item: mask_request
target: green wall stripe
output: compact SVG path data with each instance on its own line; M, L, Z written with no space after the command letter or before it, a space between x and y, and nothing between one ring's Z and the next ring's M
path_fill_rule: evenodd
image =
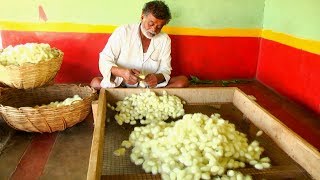
M266 29L293 35L300 38L311 39L316 40L320 40L320 1L318 0L266 0L266 3L264 17L264 29Z
M97 24L118 25L136 22L140 21L141 10L146 0L100 0L82 1L60 0L10 0L2 2L1 6L7 8L2 8L0 15L2 21L31 22L39 22L38 7L40 4L45 11L48 18L48 22L66 22L88 24ZM262 28L262 21L264 4L264 0L190 0L186 1L180 0L167 0L166 2L171 9L173 18L169 25L177 27L193 27L209 29L215 29L232 27L233 28Z

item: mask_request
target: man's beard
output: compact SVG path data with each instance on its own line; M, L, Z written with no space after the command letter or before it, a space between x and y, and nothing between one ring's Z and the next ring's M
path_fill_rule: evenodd
M157 34L153 32L152 31L148 30L145 29L142 24L140 24L140 28L142 33L146 38L151 39Z

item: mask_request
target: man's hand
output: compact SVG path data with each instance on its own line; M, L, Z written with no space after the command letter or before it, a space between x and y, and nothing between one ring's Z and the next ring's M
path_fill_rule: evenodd
M125 83L132 85L136 84L138 81L138 76L140 72L134 69L125 69L123 72L122 76L124 80Z
M125 83L132 85L136 84L138 81L138 75L141 73L137 70L135 69L129 69L117 67L112 67L111 72L114 76L119 76L123 78Z
M161 74L148 74L145 79L144 81L149 85L147 86L154 88L152 87L156 87L157 84L163 82L165 80L163 75Z

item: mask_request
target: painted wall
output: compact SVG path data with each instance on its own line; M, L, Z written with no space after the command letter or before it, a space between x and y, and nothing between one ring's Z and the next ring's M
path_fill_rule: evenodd
M0 32L0 49L3 49L2 43L2 39L1 30Z
M261 46L257 72L257 79L266 85L272 88L281 94L307 106L317 112L320 113L320 64L320 27L319 14L318 10L320 6L320 1L316 0L295 1L289 0L266 0L264 19L264 31L268 33L262 33L263 38L261 42ZM273 37L269 36L270 30L274 32Z
M172 55L173 75L183 74L188 76L193 75L208 79L255 78L259 44L259 37L261 32L264 0L231 0L227 1L221 0L203 0L200 4L198 0L180 1L169 0L165 2L171 7L173 18L168 27L163 30L172 37ZM72 1L28 0L22 2L16 0L2 2L7 9L0 11L0 15L4 21L0 22L2 28L3 46L13 45L28 42L45 42L53 45L65 52L65 58L61 69L57 77L57 82L87 82L95 76L99 75L98 66L98 54L103 48L110 34L117 25L135 22L139 22L142 7L146 0L133 0L121 1L113 0L105 1L101 0L85 1L76 4ZM71 74L71 70L76 71ZM44 24L43 20L47 20Z
M34 22L39 22L39 5L45 12L49 22L66 22L86 24L96 24L119 25L130 23L134 23L140 20L141 10L144 4L147 0L94 0L77 2L70 0L26 0L22 1L18 0L9 0L11 1L2 0L1 6L7 8L2 8L0 12L1 21ZM214 29L225 28L261 28L263 15L264 0L253 0L204 0L200 1L194 0L183 1L171 0L165 0L170 8L173 16L170 26L187 27L194 27Z
M195 75L207 79L256 78L268 86L320 113L320 96L315 96L320 90L318 81L319 77L320 31L320 23L317 19L317 7L320 7L320 1L316 0L297 1L283 0L279 1L275 0L204 0L200 2L195 0L183 1L166 0L171 9L173 18L168 27L163 30L171 35L172 40L173 74ZM65 52L64 62L57 78L57 82L89 82L92 77L99 75L98 66L98 54L101 50L116 26L139 21L141 9L146 0L127 1L103 0L83 1L77 4L72 1L28 0L24 1L12 0L1 2L2 6L0 13L0 24L3 47L28 42L45 42L57 47Z
M264 21L263 25L264 29L268 30L269 29L273 30L277 32L282 32L300 38L316 40L320 41L320 23L318 13L319 15L320 1L318 0L283 0L266 0L265 5Z

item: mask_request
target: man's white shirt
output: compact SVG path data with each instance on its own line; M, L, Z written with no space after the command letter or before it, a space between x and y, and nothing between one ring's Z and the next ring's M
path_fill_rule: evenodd
M111 81L111 70L112 66L121 67L131 69L136 69L140 71L143 69L146 74L154 73L158 74L159 73L163 74L165 81L159 84L155 87L163 87L167 85L170 79L171 69L172 71L171 62L171 42L170 37L166 34L161 32L152 38L148 49L146 53L143 53L143 50L139 32L140 28L140 24L132 24L118 27L112 34L109 39L104 49L100 54L99 61L99 69L102 74L103 78L100 85L104 88L112 87L116 87L120 86L123 81L123 77L116 77L114 81ZM126 84L126 86L131 87L137 87L137 84L131 85Z

